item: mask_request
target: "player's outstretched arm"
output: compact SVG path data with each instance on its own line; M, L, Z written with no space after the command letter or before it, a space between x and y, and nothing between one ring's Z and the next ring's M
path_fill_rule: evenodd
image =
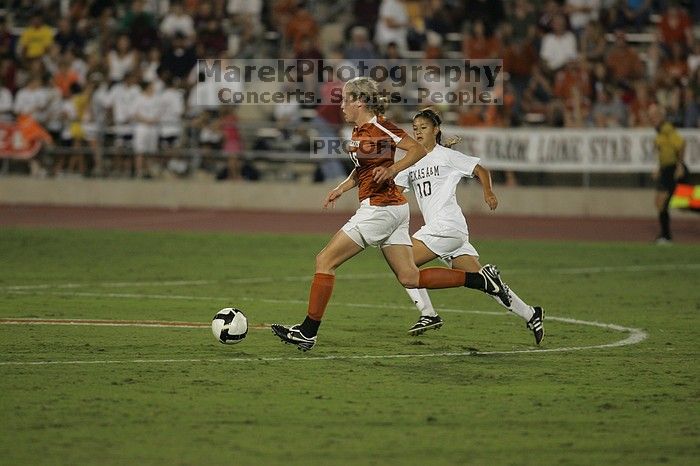
M397 145L397 147L406 151L406 155L401 160L386 168L384 167L378 167L373 170L373 178L376 183L381 183L387 180L395 178L396 175L405 169L413 165L426 155L427 153L426 149L414 139L409 136L404 136Z
M329 192L324 202L323 208L324 210L329 207L334 207L336 200L341 197L342 194L347 191L354 188L358 183L358 179L356 169L353 169L349 176L335 188Z
M483 191L484 196L484 200L491 210L495 210L498 205L498 200L494 192L493 192L491 176L489 170L478 164L477 164L474 170L474 175L478 178L481 183Z

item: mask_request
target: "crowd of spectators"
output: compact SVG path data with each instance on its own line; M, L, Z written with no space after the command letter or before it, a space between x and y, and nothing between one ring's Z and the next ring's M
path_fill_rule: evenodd
M45 168L50 175L69 170L83 174L115 174L145 176L167 169L177 173L189 169L175 154L185 144L199 148L198 164L205 167L207 150L225 154L224 163L214 167L221 177L257 176L237 155L247 149L304 147L304 122L323 135L338 134L343 123L338 107L323 106L304 121L300 107L280 105L252 121L238 116L236 106L197 105L200 92L205 92L195 66L197 58L296 58L381 59L391 64L409 56L433 59L454 56L503 59L506 78L503 84L503 106L454 106L442 108L458 125L504 127L535 124L556 127L649 127L648 110L653 104L662 107L671 121L680 128L700 125L700 40L693 35L693 24L700 19L700 2L663 0L360 0L343 3L320 0L8 0L0 18L0 121L15 122L28 118L29 137L40 137L48 146L75 148L57 154ZM269 140L245 138L241 128L249 124L277 128ZM321 43L322 26L336 22L344 31L336 44ZM320 178L343 175L339 167L327 166ZM333 90L333 82L319 93Z

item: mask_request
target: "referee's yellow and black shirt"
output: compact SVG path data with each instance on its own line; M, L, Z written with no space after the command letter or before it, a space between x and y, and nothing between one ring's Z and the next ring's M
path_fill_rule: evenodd
M679 162L680 153L684 143L684 141L682 137L670 122L665 122L661 124L655 140L655 143L657 150L660 168L674 166Z

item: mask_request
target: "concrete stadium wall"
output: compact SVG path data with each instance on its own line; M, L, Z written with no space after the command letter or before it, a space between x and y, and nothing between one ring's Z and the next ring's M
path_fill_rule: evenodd
M0 204L29 204L182 208L203 208L301 211L319 211L324 197L333 186L321 184L304 184L281 182L215 182L208 180L101 180L74 178L40 179L24 177L0 176ZM497 213L516 215L558 216L579 217L596 216L655 217L652 189L563 188L511 187L497 186L496 191L500 202ZM458 186L457 197L465 212L487 212L480 187L474 184ZM357 206L357 195L355 189L342 197L335 206L338 211L354 211ZM413 196L409 195L413 208L417 209Z

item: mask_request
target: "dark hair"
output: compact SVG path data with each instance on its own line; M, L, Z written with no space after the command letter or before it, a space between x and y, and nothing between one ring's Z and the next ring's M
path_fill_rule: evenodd
M418 118L423 118L427 119L431 121L435 127L440 128L441 123L442 121L438 113L433 110L429 108L421 110L414 115L413 120L415 120ZM441 140L442 132L439 130L436 136L436 140L437 144L441 144Z
M424 118L430 120L433 124L433 126L439 129L442 122L441 118L438 113L431 109L427 108L422 110L415 114L413 120L420 118ZM436 136L436 140L437 144L450 148L455 145L462 141L462 138L458 136L454 136L447 139L444 143L441 141L442 137L442 133L440 129Z

